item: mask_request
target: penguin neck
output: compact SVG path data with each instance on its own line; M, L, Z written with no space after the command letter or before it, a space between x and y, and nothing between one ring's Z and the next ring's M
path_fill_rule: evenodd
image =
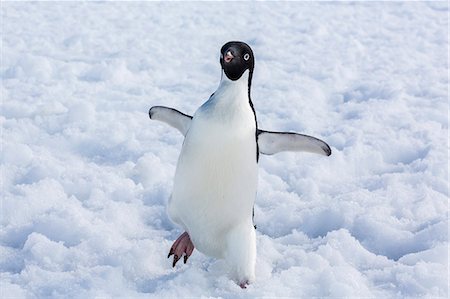
M227 78L225 74L222 71L222 77L218 88L204 104L199 109L199 115L210 116L214 115L219 117L222 119L229 119L239 115L246 114L250 107L256 124L256 117L252 102L250 98L250 94L249 90L251 81L251 74L249 70L246 70L240 78L234 81Z
M239 79L234 81L229 79L222 70L222 74L220 83L218 88L215 93L215 97L222 99L226 99L227 101L238 101L234 104L244 104L241 102L247 103L250 101L250 97L251 75L249 71L250 70L246 70ZM230 102L227 104L231 104Z

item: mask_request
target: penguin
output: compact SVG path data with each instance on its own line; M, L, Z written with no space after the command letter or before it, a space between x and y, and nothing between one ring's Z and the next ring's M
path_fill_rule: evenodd
M327 156L331 155L331 149L324 141L311 136L290 132L265 131L258 128L256 115L251 98L251 87L255 61L252 49L245 42L231 41L222 46L220 53L221 79L217 89L202 106L191 116L169 107L155 106L149 109L150 119L164 122L175 128L184 136L184 140L175 173L172 193L168 202L167 211L171 220L182 227L184 231L171 246L168 257L173 256L173 268L182 256L185 264L195 248L205 255L225 260L229 269L229 277L243 289L255 280L256 246L256 236L253 221L253 209L256 198L259 154L271 155L284 151L304 151Z

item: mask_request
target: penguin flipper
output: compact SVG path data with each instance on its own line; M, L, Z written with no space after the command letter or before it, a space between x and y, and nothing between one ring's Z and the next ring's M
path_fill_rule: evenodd
M296 133L286 132L274 132L261 130L257 129L259 151L261 154L270 155L280 152L287 151L302 151L319 154L327 156L331 156L331 148L323 141L317 138L310 136Z
M190 126L191 121L192 117L177 110L173 108L161 106L152 106L149 111L149 115L150 119L164 122L175 128L184 136L185 136Z

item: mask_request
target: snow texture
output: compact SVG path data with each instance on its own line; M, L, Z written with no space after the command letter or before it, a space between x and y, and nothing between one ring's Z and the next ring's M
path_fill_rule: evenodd
M2 191L0 246L1 298L146 298L187 297L220 298L277 297L370 297L385 298L448 297L448 2L267 3L205 2L172 3L110 2L1 2L2 61L1 65ZM334 153L329 157L303 153L284 153L260 158L258 194L255 209L258 254L256 282L243 291L227 277L224 262L207 257L195 250L187 265L172 267L167 255L170 245L182 231L167 218L165 210L183 137L174 128L148 119L148 109L154 105L168 105L191 115L216 89L220 78L219 49L228 40L242 40L251 45L257 58L251 93L260 128L270 130L290 130L312 135L327 141Z

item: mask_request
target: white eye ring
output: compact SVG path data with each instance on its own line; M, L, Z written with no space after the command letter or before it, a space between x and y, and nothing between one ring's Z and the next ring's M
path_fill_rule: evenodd
M243 56L244 60L246 60L247 61L250 57L251 56L247 53Z

